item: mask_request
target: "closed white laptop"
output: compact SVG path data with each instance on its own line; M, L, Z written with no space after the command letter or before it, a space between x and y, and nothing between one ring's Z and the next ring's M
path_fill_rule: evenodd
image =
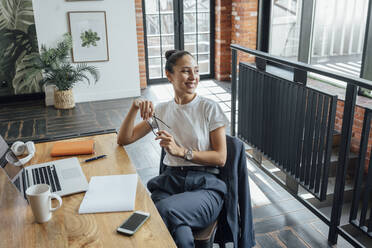
M40 164L32 165L25 168L22 165L16 166L18 159L2 137L0 136L0 166L5 172L13 183L26 199L25 193L26 189L31 185L43 183L50 185L53 192L61 196L87 191L88 187L88 183L82 170L79 162L76 157L52 161Z

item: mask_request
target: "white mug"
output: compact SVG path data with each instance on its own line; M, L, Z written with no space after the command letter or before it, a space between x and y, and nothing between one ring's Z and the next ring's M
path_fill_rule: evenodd
M33 215L34 213L35 218L38 223L42 223L46 222L50 220L52 216L52 212L58 209L62 206L62 200L60 196L50 192L50 186L46 184L37 184L27 188L26 193L28 199L32 209ZM51 199L54 198L58 200L59 204L57 207L53 208L51 206Z

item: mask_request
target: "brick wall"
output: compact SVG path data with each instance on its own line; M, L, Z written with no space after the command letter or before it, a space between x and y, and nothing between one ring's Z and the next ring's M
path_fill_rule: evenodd
M222 81L226 81L230 80L231 66L231 53L230 48L232 27L231 20L232 0L216 0L215 3L215 79Z
M142 88L146 88L147 84L146 79L146 72L145 55L144 36L143 19L142 4L142 0L135 0L136 20L137 40L138 44L137 48L138 48L139 72L140 72L140 87Z
M232 32L231 43L236 44L249 48L256 49L257 29L258 4L258 0L233 0L232 5ZM238 61L250 62L254 62L254 56L244 53L238 52Z
M359 150L362 132L364 117L365 109L361 107L357 106L356 106L354 115L354 119L352 133L351 147L351 151L357 154L359 154ZM340 100L338 100L336 113L335 126L335 130L341 132L342 124L342 120L344 108L344 101ZM370 132L367 152L366 157L365 168L368 168L368 166L370 158L372 145L372 132Z
M215 61L215 79L227 81L231 79L231 53L230 44L232 43L241 45L250 48L256 49L257 27L258 0L216 0L215 3ZM254 62L254 56L241 53L238 53L238 61L250 62Z

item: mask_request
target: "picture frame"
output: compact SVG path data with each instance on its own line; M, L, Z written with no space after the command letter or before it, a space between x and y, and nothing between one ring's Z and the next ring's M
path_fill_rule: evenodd
M104 11L71 11L67 13L68 17L68 21L69 31L71 35L72 39L72 60L74 63L85 62L83 63L94 62L100 62L109 61L109 55L107 31L106 12Z

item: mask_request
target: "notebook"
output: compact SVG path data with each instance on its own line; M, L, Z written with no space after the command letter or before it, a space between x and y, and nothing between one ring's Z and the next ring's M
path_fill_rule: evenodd
M60 156L73 155L90 154L94 153L94 140L81 140L83 141L66 142L64 141L55 143L52 148L51 152L51 156Z
M88 189L84 197L79 209L79 214L106 212L133 211L134 210L136 194L136 189L138 180L137 178L137 174L128 174L126 175L95 176L91 178Z

